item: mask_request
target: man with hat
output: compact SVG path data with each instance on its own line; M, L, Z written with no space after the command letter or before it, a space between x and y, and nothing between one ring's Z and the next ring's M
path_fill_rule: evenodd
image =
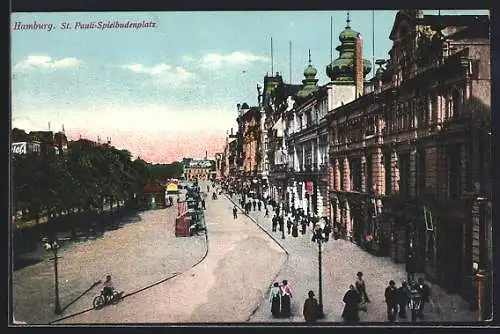
M306 322L307 323L315 322L318 318L319 314L319 306L318 302L316 298L314 298L314 293L312 290L308 292L308 296L309 298L305 301L303 309L303 315Z

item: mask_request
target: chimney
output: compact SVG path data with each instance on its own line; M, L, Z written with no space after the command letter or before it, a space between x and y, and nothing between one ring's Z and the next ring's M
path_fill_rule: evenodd
M233 129L232 127L230 133L232 137L233 134Z
M355 77L356 93L356 97L357 97L363 94L364 90L363 84L364 84L363 66L362 43L361 35L359 33L356 39L355 50Z
M208 158L208 151L206 151L205 158L206 161Z
M235 106L237 106L237 110L240 111L241 108L241 104L239 103Z

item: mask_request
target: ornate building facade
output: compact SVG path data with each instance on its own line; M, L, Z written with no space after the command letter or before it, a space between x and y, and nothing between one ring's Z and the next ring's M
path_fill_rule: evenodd
M261 115L259 107L248 107L248 104L244 103L242 105L238 105L238 124L242 131L242 173L242 177L245 183L249 187L260 191L262 166L262 156Z
M387 255L397 262L404 262L408 253L412 253L417 260L419 272L425 272L429 278L452 291L474 294L473 274L477 268L491 270L491 190L491 110L489 22L487 16L425 16L418 10L398 11L390 37L393 42L389 60L383 69L384 61L376 61L380 66L373 81L374 91L335 109L327 115L331 138L330 157L330 195L332 218L342 229L347 238L382 255Z

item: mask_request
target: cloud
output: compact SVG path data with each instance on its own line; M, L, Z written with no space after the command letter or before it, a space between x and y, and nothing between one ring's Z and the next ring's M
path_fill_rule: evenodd
M64 58L57 60L50 58L52 57L42 55L38 56L32 55L17 63L13 68L16 71L20 71L24 70L40 68L53 69L59 69L77 67L83 62L75 58L71 57Z
M213 69L217 69L226 64L230 65L235 64L246 64L257 61L264 62L268 62L269 60L266 56L255 55L248 52L235 51L229 54L209 53L203 56L200 61L200 66L206 68Z
M181 56L183 57L181 58L183 62L187 63L191 63L196 61L197 60L193 57L189 55L183 55L185 56Z
M175 68L169 65L163 63L149 67L138 63L133 63L135 64L123 65L122 68L129 70L135 73L145 74L154 77L158 82L162 83L175 84L179 85L188 82L194 78L195 74L190 72L184 68L179 66L175 67Z
M136 73L144 73L154 75L159 75L168 71L172 68L170 65L167 65L162 63L162 64L157 65L150 67L145 66L141 64L136 64L124 65L123 68L130 70Z

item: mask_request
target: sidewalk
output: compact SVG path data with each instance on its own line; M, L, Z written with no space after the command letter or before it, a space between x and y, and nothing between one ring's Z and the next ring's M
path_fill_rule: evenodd
M342 322L341 315L344 305L342 299L350 284L354 284L357 272L362 270L367 286L367 291L371 301L367 306L368 312L360 312L361 322L386 322L386 305L384 301L384 292L389 280L393 279L398 287L406 276L404 265L393 263L389 258L373 256L349 241L331 239L323 245L323 299L325 318L322 322ZM288 319L273 319L270 313L270 306L267 299L263 300L260 307L251 318L251 322L303 322L302 307L309 290L313 290L318 298L318 245L311 241L311 231L308 229L305 235L301 235L299 230L299 236L295 238L288 234L285 226L285 239L281 239L281 232L272 232L271 220L273 213L270 208L268 218L264 218L265 208L260 211L251 211L250 216L259 225L274 237L289 253L289 260L280 273L277 280L287 279L291 285L293 294L292 303L292 317ZM450 295L443 291L439 286L428 283L431 289L433 303L426 305L425 312L425 321L470 322L476 319L475 312L469 310L466 302L456 295ZM239 197L233 196L231 200L237 204Z
M59 251L59 283L60 303L63 308L73 302L60 316L54 315L54 263L48 260L53 254L46 252L45 261L14 271L12 279L12 289L13 311L17 318L31 324L46 324L56 319L91 307L93 298L99 293L99 288L95 287L80 297L91 285L108 273L112 274L116 287L128 293L147 286L179 272L187 270L204 255L206 247L205 235L182 238L175 237L175 220L176 212L174 208L140 212L140 221L125 225L117 230L107 231L102 237L78 243L71 243ZM132 218L123 217L121 222Z

